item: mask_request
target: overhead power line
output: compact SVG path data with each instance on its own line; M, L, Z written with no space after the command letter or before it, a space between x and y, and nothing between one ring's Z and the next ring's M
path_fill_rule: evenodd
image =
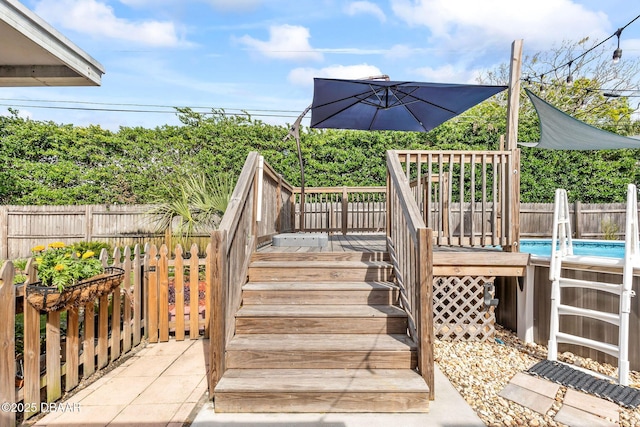
M114 112L139 113L180 114L175 108L207 109L211 111L195 111L199 114L207 115L216 114L222 114L226 116L232 116L249 115L253 117L297 118L296 112L288 110L248 109L241 109L235 108L231 109L210 107L178 107L157 105L135 104L118 104L66 101L33 100L36 102L67 103L79 104L98 105L133 106L157 108L171 108L170 110L152 109L124 108L89 107L49 105L5 103L0 103L0 106L14 108L18 107L27 108L62 110L91 111ZM18 100L22 102L32 102L29 100ZM11 100L6 98L0 98L0 100Z

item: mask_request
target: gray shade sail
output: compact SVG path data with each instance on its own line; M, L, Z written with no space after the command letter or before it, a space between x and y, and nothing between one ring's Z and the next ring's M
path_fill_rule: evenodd
M640 149L640 139L626 137L597 128L578 120L563 112L525 89L534 106L539 118L540 138L539 143L519 143L520 145L546 149L565 150L600 150L625 148L632 149Z
M326 128L372 130L392 130L426 132L507 88L504 86L491 86L373 80L348 80L315 78L311 123L311 128Z

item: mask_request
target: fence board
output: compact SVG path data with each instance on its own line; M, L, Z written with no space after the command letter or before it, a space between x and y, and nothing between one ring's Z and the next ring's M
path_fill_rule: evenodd
M84 326L83 343L83 375L88 376L95 372L95 332L94 319L95 313L94 302L88 302L84 307L84 315L83 322Z
M184 312L185 305L184 290L184 279L183 254L181 245L178 245L175 250L175 261L174 274L175 279L174 283L175 315L176 320L175 335L176 340L182 341L185 337ZM190 298L193 298L193 294L190 293Z
M189 308L190 314L189 333L190 339L196 339L199 335L199 328L198 324L199 316L199 310L198 299L191 296L198 294L199 277L198 276L198 249L196 245L192 245L191 250L191 257L189 262L190 268L190 276L189 281L190 297ZM195 270L196 274L192 274Z
M62 396L61 384L60 345L60 312L51 312L47 314L46 331L46 353L50 356L46 360L47 402L53 402Z
M8 262L0 268L0 308L0 324L3 328L0 328L0 402L15 402L15 362L14 358L15 350L15 288L13 285L14 269L12 263ZM15 425L16 416L15 412L3 410L0 416L0 426L5 427L9 427Z
M168 316L169 308L168 298L169 276L168 249L166 245L162 245L160 252L160 256L158 264L159 280L158 278L159 290L158 294L159 304L158 322L159 332L159 342L167 342L169 338L169 314Z
M73 306L67 313L66 349L66 368L65 391L70 391L78 385L79 381L79 353L80 349L79 342L79 309Z

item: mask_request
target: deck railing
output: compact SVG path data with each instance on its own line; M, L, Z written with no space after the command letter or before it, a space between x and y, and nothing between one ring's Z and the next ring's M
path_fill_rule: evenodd
M387 155L387 193L388 197L387 210L388 225L387 230L387 244L396 279L400 288L400 301L409 318L409 331L418 349L418 369L430 389L430 399L435 398L433 346L434 339L433 326L432 291L433 277L433 235L432 230L426 227L416 202L412 196L409 181L403 172L397 152L389 151Z
M317 187L305 188L305 202L304 209L301 209L301 192L299 187L294 190L296 207L296 217L295 226L296 230L308 232L317 232L340 233L344 235L355 232L384 232L386 225L386 187L343 187ZM304 222L299 216L304 212ZM304 223L304 230L301 230L301 223Z
M512 246L517 240L517 228L518 224L517 207L512 195L518 182L513 171L517 172L518 156L517 151L396 151L404 173L410 184L415 199L418 203L424 223L434 231L435 244L445 246Z
M241 303L242 286L245 284L250 260L258 245L269 242L272 236L278 233L293 231L293 190L263 159L257 152L251 152L247 157L228 206L218 229L212 233L211 253L215 254L211 276L212 289L211 296L212 315L211 320L210 358L208 380L209 389L211 393L225 370L224 355L226 344L233 336L235 329L235 314Z

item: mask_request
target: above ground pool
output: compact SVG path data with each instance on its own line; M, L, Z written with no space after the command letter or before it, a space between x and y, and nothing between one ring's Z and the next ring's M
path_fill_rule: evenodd
M625 249L625 241L591 240L581 240L573 239L573 249L574 255L580 255L597 256L617 258L623 258ZM520 252L527 253L537 256L542 256L551 257L551 239L521 239L520 244Z

